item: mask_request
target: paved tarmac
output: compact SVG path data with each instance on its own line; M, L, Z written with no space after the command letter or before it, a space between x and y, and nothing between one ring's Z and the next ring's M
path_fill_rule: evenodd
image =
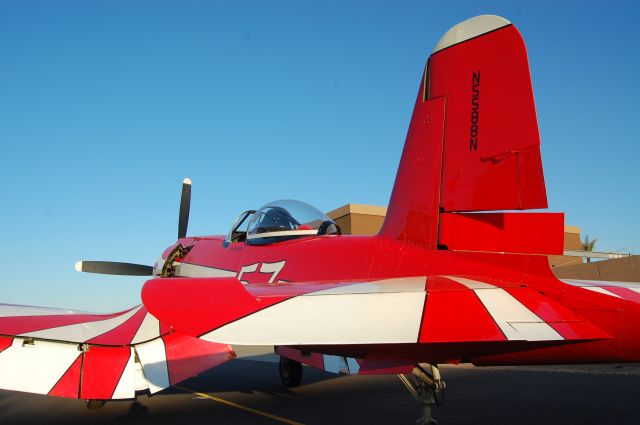
M143 395L136 401L112 402L98 410L87 410L81 401L4 391L0 391L0 424L130 424L355 424L414 424L419 415L417 404L396 376L338 376L305 367L302 386L289 390L280 384L275 356L245 349L238 352L242 357L187 381L182 385L150 397ZM442 424L640 424L640 365L615 365L508 368L479 368L464 365L442 368L443 377L447 383L445 407L434 409L434 416Z

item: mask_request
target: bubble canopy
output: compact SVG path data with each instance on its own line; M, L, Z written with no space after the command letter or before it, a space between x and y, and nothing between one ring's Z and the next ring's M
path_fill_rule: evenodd
M279 200L268 204L257 210L252 216L247 227L247 243L254 244L265 244L304 236L340 234L340 230L336 223L319 210L306 203L294 200Z

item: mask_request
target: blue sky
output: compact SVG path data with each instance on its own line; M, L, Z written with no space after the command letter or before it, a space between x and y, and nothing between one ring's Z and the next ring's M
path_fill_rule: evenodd
M349 202L387 205L423 66L435 43L450 26L482 12L502 15L516 24L527 43L542 140L542 152L551 211L565 211L568 224L581 226L583 234L598 238L597 249L640 252L639 198L640 142L638 135L640 48L637 28L640 12L636 2L480 1L435 2L397 1L273 1L269 2L157 1L5 1L0 1L0 141L3 155L0 170L0 254L4 260L0 297L2 302L106 311L137 305L142 279L79 274L72 269L77 259L104 259L152 264L162 249L176 239L180 180L188 175L194 182L189 234L223 234L239 212L282 198L300 199L327 211Z

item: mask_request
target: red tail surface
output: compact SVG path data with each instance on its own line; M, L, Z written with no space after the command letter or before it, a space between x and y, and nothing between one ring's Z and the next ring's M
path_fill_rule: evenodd
M522 37L510 22L497 16L485 15L470 19L451 28L438 43L429 59L422 79L385 222L380 234L431 249L445 248L440 236L443 214L452 213L547 208L547 200L540 151L540 141L526 50ZM552 242L548 249L537 245L532 251L550 251L555 253L562 250L562 216L550 215L542 220L544 225L552 224ZM510 230L505 227L491 230L491 239L503 240L488 249L515 252L529 252L526 246L509 250ZM483 223L512 223L512 220L482 218ZM499 218L509 213L490 213ZM531 233L539 232L538 225ZM518 226L519 232L527 226Z

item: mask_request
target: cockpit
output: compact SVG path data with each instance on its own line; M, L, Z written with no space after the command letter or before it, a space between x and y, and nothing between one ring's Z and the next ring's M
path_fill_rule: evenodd
M292 200L279 200L268 204L257 210L244 211L235 221L226 239L228 243L246 242L247 244L258 245L270 244L287 240L320 235L340 235L341 231L339 227L333 220L317 209L303 202Z

